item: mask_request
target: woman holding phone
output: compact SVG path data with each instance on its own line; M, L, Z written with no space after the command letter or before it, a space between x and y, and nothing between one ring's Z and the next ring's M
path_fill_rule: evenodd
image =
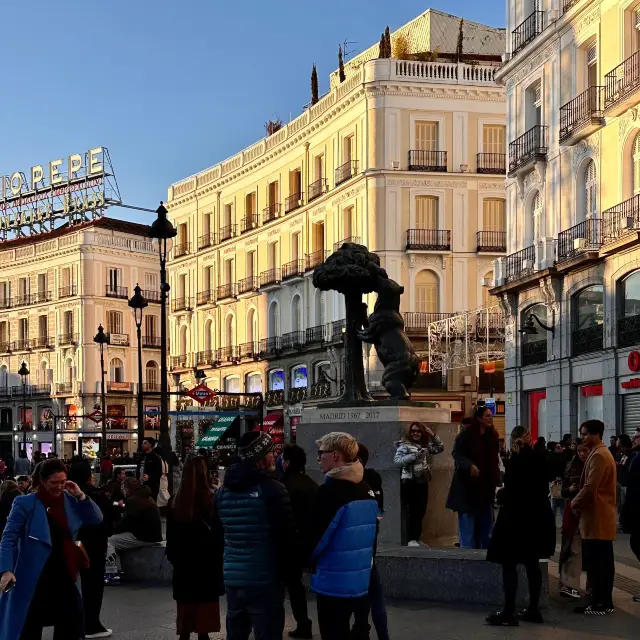
M40 463L34 472L37 488L36 492L15 499L0 545L0 640L41 640L43 627L54 626L54 640L79 640L84 637L82 604L78 582L79 570L85 566L86 554L76 543L77 534L83 525L99 524L103 519L99 509L80 489L75 483L67 480L65 465L61 460L52 458Z

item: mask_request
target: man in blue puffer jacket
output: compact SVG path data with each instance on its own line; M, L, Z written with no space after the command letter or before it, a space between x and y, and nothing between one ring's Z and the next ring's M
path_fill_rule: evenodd
M269 435L250 431L240 438L238 453L241 461L227 471L222 488L217 493L217 511L223 525L225 542L224 557L224 579L227 597L227 640L248 640L253 628L255 637L265 640L282 640L284 625L284 585L291 571L298 567L295 556L297 545L296 526L288 494L283 485L270 475L276 469L272 440Z
M325 476L325 482L318 490L308 525L302 538L305 554L312 571L312 589L317 595L318 621L322 640L340 640L355 639L350 630L350 621L352 614L368 617L368 593L378 513L378 506L372 491L362 480L364 469L358 458L358 445L354 437L346 433L334 432L317 441L319 465Z

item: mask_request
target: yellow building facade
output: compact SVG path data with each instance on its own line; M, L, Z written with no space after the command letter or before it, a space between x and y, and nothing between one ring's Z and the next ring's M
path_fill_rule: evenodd
M195 383L194 368L204 371L208 386L229 391L263 391L271 409L298 417L300 403L340 393L344 301L334 292L321 293L312 286L313 269L345 241L360 242L378 254L389 276L405 286L401 311L419 352L425 353L428 322L443 315L484 305L495 257L505 251L504 181L505 161L505 92L494 81L496 52L504 48L503 31L469 23L469 62L459 63L443 58L432 62L375 58L366 54L347 63L345 82L332 82L330 91L295 120L231 158L169 187L168 212L178 231L169 265L171 292L171 371L175 387L189 387ZM431 34L432 44L453 23L455 41L459 19L429 11L402 29ZM371 349L364 355L370 389L380 390L381 367ZM476 37L484 29L492 38ZM374 296L366 297L371 310ZM479 51L470 51L477 39ZM442 395L442 385L432 390Z

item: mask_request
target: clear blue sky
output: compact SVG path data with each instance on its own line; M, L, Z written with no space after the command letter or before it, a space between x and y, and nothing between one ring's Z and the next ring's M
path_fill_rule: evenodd
M491 26L504 27L504 0L429 2L414 0L326 0L319 2L300 0L238 0L231 2L212 0L62 0L29 0L22 9L4 15L0 54L5 72L0 110L0 176L101 145L109 149L124 203L153 208L165 198L169 184L218 162L264 136L264 124L267 119L296 117L310 98L310 73L313 62L318 66L321 93L328 89L328 74L337 67L337 47L346 39L357 44L350 45L356 53L378 41L385 24L395 29L431 7ZM109 215L148 223L152 216L114 208Z

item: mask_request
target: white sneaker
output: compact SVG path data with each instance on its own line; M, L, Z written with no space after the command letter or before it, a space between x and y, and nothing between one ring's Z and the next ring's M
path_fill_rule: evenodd
M409 541L407 546L410 547L418 547L420 546L419 542L415 540L410 540L412 541Z
M113 633L111 629L105 629L104 631L93 634L86 634L85 637L87 640L97 638L103 638L110 637Z

